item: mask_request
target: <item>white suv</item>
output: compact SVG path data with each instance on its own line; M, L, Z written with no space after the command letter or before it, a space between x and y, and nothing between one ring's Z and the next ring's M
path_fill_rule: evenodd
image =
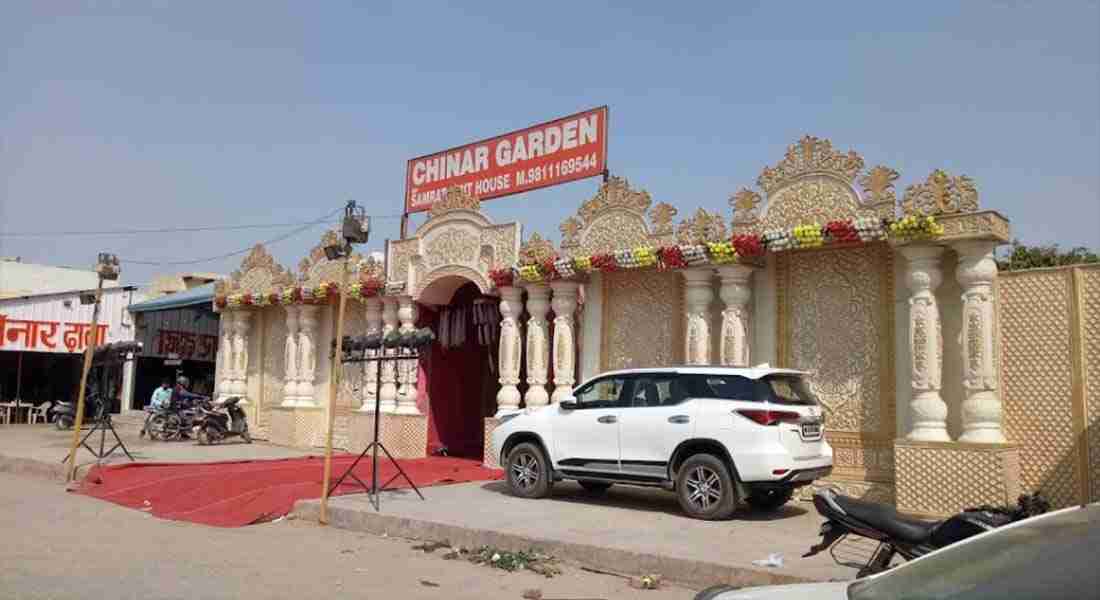
M664 487L675 491L682 509L692 517L711 520L728 518L741 501L761 510L774 510L789 501L795 488L831 474L834 453L824 438L822 410L805 381L805 373L762 366L751 368L715 367L686 367L626 370L602 374L577 387L573 396L559 403L505 415L492 435L492 449L505 469L512 494L533 499L548 496L553 482L572 478L590 492L602 492L615 483Z

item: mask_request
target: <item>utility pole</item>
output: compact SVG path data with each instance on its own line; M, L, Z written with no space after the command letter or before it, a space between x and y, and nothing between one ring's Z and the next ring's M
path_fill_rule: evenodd
M87 381L98 339L98 324L101 306L104 280L117 280L119 275L119 259L113 255L105 253L99 253L96 267L98 282L94 298L93 317L89 328L85 333L87 340L73 428L73 435L68 458L67 481L71 481L75 479L77 449L79 444L85 405Z

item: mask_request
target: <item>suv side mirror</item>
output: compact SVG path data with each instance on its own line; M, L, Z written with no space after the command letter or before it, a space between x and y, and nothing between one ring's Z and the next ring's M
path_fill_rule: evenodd
M578 407L578 403L575 397L569 397L562 400L558 403L561 410L568 411L576 410Z

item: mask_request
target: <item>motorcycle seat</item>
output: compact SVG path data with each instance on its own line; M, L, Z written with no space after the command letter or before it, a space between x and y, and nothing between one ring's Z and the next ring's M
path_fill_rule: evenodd
M913 544L921 544L927 542L938 523L909 518L901 515L892 506L860 500L838 494L833 498L837 505L852 518L862 522L898 540Z

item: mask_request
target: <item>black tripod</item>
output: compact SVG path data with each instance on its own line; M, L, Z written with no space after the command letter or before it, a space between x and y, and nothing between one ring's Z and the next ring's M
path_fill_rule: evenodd
M400 361L419 360L419 353L408 354L401 356L385 356L384 352L378 356L357 358L344 358L341 362L350 363L360 362L364 363L375 362L378 366L375 389L374 423L373 440L360 454L352 464L335 482L328 491L329 496L338 488L345 479L349 476L361 485L367 493L370 501L377 511L380 511L380 492L384 491L387 486L399 477L403 478L422 500L425 499L419 489L394 458L379 439L380 424L382 414L380 410L380 393L383 365L384 361L389 360L393 361L395 372ZM399 472L379 487L378 482L378 468L379 451L380 449ZM371 486L367 486L353 471L369 451L372 455L372 479Z
M106 409L104 404L100 402L100 407L93 426L79 443L96 457L96 463L99 467L103 460L108 457L116 450L121 448L130 461L135 461L134 457L131 455L113 426L110 413ZM97 431L100 433L99 446L98 452L87 444L87 440ZM106 444L106 435L109 430L117 442L109 449L105 450ZM67 455L62 459L63 463L68 459Z

